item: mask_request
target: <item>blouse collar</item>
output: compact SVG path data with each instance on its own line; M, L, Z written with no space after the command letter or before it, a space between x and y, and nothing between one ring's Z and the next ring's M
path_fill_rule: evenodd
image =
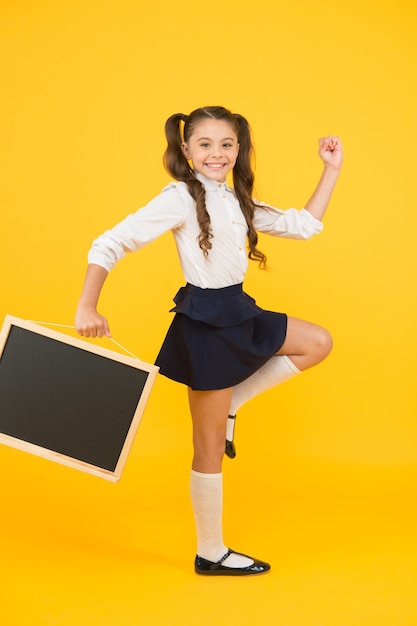
M228 190L229 188L226 182L220 183L222 182L215 181L208 178L198 172L195 172L195 177L204 185L205 189L209 191L222 190Z

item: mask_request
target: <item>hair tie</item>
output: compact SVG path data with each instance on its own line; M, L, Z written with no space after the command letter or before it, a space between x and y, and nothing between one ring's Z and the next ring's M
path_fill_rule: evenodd
M188 116L184 114L181 114L181 118L184 123L186 123L188 119Z

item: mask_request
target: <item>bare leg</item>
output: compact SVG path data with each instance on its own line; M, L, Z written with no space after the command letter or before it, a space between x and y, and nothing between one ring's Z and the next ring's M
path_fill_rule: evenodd
M231 569L241 574L248 573L260 573L258 562L251 557L233 552L229 553L223 541L222 522L222 461L225 449L226 424L232 391L232 387L227 389L208 391L196 391L189 388L189 401L193 424L194 455L191 474L191 495L196 525L198 545L197 549L196 566L198 573L206 573L207 562L213 564L224 558L219 570L223 574ZM267 571L270 567L262 562L260 571Z
M286 340L279 351L257 371L248 378L233 388L232 399L230 407L230 414L227 424L226 447L225 445L226 454L231 458L236 457L236 450L234 442L234 432L236 421L236 413L241 406L259 394L291 378L298 373L319 363L330 353L332 346L332 341L329 333L323 327L295 318L289 317L288 320Z
M288 316L287 334L283 345L277 353L277 355L284 355L288 356L298 369L302 371L311 367L319 363L326 358L331 351L332 347L332 340L328 331L322 327L312 323Z
M226 432L226 424L231 398L232 388L218 390L202 391L188 390L190 408L193 424L193 435L194 455L192 469L202 473L216 473L221 472L223 455L225 448L224 444Z
M188 388L189 402L193 424L193 433L194 455L191 474L191 497L195 518L198 544L197 549L197 555L216 563L227 551L223 538L222 522L223 500L222 460L224 452L224 442L228 405L230 403L231 389L207 391L196 391Z

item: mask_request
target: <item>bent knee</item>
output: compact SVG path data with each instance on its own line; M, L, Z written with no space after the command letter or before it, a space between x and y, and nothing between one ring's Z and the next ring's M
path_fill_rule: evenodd
M321 327L317 327L314 340L315 351L318 357L322 360L327 357L330 353L333 347L333 342L331 334L325 328Z

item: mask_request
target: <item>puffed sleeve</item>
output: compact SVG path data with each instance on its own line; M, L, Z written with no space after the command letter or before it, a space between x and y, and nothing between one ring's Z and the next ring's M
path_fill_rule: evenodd
M286 210L282 210L271 206L265 203L254 200L256 206L253 223L256 230L271 235L280 237L307 240L323 230L323 223L317 219L308 211L304 208L300 210L292 208Z
M95 239L88 254L88 262L99 265L109 271L114 268L117 262L124 257L127 253L137 251L166 232L180 227L184 222L187 210L177 183L171 183L157 196L145 206L127 217L113 228Z

